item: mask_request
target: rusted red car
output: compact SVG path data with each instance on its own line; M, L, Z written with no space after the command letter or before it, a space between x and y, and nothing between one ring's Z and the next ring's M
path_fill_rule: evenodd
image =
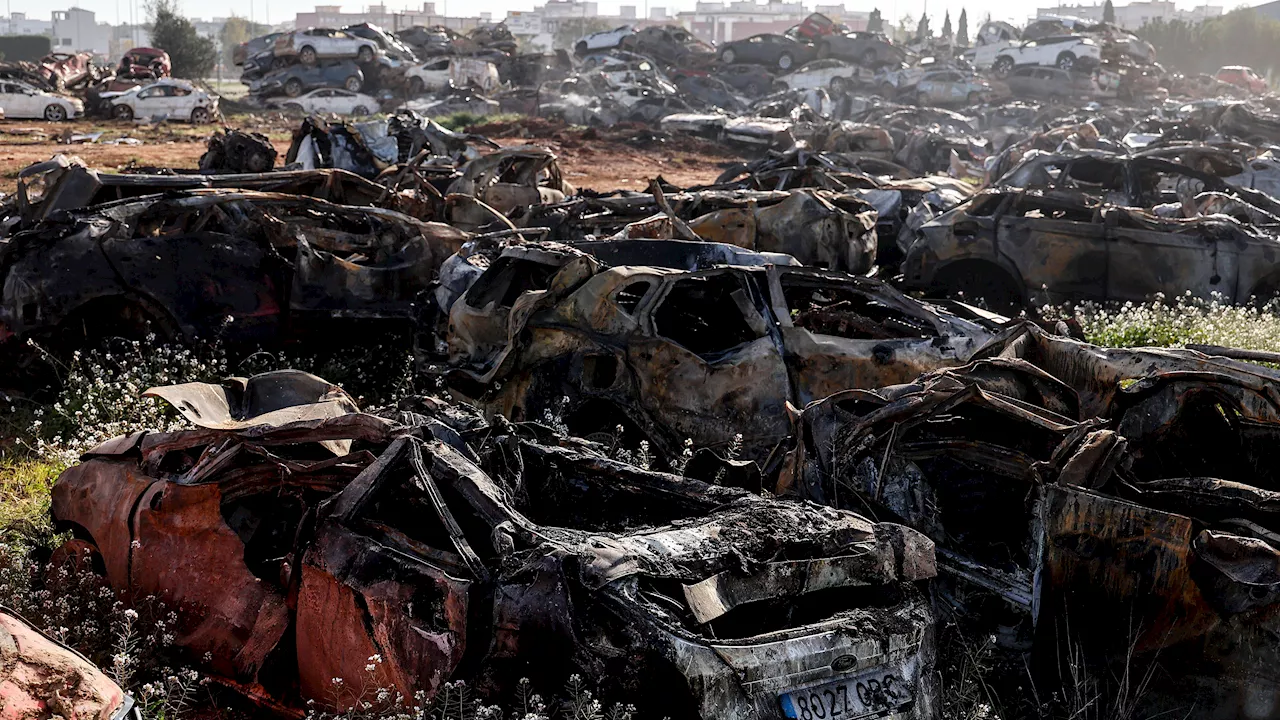
M46 74L49 84L59 91L69 88L94 79L94 68L91 54L86 52L77 53L53 53L44 57L41 61L41 69Z
M207 672L267 704L296 707L309 699L330 710L372 699L378 688L431 698L446 680L461 679L502 694L526 676L538 687L554 687L572 672L587 675L606 693L659 717L781 720L847 709L852 716L921 720L934 718L933 613L919 583L935 575L933 544L917 531L817 505L778 500L750 490L654 472L610 458L597 445L557 435L540 426L488 425L466 410L423 398L422 414L397 413L394 420L358 412L347 394L312 375L285 370L214 385L198 383L150 390L200 427L190 431L136 434L107 442L61 476L52 494L57 525L75 534L62 553L89 554L125 598L156 595L182 613L176 643L207 662Z

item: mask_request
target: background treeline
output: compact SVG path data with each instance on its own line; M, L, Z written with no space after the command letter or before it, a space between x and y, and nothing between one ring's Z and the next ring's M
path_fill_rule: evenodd
M1267 17L1249 8L1241 8L1204 22L1192 23L1181 20L1168 21L1158 20L1145 25L1136 33L1156 47L1158 61L1170 70L1187 74L1212 73L1223 65L1247 65L1270 79L1280 72L1280 22Z

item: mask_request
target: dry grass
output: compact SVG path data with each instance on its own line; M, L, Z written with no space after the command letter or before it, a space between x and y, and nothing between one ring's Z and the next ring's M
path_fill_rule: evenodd
M0 458L0 542L10 534L37 541L52 537L52 528L49 517L50 489L64 466L59 460L47 458Z

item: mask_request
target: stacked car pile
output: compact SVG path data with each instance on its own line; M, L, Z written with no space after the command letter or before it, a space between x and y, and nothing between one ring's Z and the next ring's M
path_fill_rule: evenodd
M0 63L0 105L8 118L38 118L55 122L92 114L124 120L179 120L203 124L211 121L218 116L218 97L188 82L170 78L171 63L168 53L160 49L141 47L127 51L115 70L94 65L87 53L50 55L39 63Z
M403 65L416 59L412 51L376 26L365 24L342 29L312 28L266 35L241 44L233 55L233 60L242 66L241 81L248 86L250 98L270 107L282 107L309 113L324 112L363 115L378 111L381 102L374 95L385 79L392 77Z

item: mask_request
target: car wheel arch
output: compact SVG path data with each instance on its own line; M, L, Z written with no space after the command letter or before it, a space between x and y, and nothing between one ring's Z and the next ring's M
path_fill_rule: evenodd
M952 258L935 268L927 284L931 292L948 290L947 284L962 278L973 280L990 280L998 283L1006 288L1018 304L1025 305L1029 294L1022 273L1002 258L986 256L970 255Z

